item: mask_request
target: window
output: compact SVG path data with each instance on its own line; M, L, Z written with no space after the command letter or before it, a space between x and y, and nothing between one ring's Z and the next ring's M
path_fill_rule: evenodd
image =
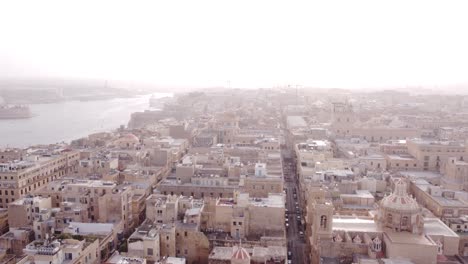
M320 227L324 229L328 228L327 227L327 216L323 215L320 217Z
M186 230L184 233L185 238L186 237L187 237L188 234Z
M233 224L234 225L238 224L234 221Z
M147 248L147 255L152 256L153 254L153 249L151 248Z
M402 219L402 226L408 226L408 217L406 216L405 215Z

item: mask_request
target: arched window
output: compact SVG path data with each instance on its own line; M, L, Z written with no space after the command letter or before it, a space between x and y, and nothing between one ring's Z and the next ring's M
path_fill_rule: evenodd
M436 243L438 248L438 255L442 255L443 253L443 245L439 239Z
M383 249L382 248L381 240L377 237L372 240L373 241L373 245L374 251L379 252Z
M320 219L320 227L324 229L328 228L327 227L327 216L323 215L322 215Z
M408 218L409 217L405 216L403 217L402 218L402 223L401 221L402 226L407 226L408 224Z
M393 221L393 219L392 214L388 214L387 217L387 223L392 223Z

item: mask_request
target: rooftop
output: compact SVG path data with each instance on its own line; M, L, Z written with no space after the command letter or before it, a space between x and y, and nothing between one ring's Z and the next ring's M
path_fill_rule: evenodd
M370 219L354 217L347 218L349 217L342 218L338 216L334 216L332 221L333 223L333 229L336 230L352 231L363 232L381 232L382 230L374 221L373 219L369 218Z
M84 235L106 235L112 232L114 227L114 225L113 224L105 223L90 223L74 222L70 222L68 226L64 231L66 234L67 230L68 230L73 233Z
M284 195L280 194L269 194L268 198L250 198L249 200L250 204L254 206L267 207L271 207L284 208L284 199L285 199Z
M385 228L385 235L393 242L400 244L411 244L426 245L430 246L435 244L430 240L424 234L420 235L407 232L394 232L394 231L387 228Z
M399 155L395 154L392 154L388 155L388 158L394 160L409 161L414 160L416 159L412 156L408 154L401 154Z
M427 235L438 235L448 237L458 237L458 235L451 229L440 220L441 219L435 218L425 218L424 221L424 230Z
M116 251L105 263L112 264L142 264L146 263L146 260L144 258L134 257L128 257L120 255L119 252Z
M287 122L288 124L291 128L296 127L305 127L308 125L302 116L288 116L287 118Z
M418 138L410 140L410 142L411 142L418 145L422 145L439 146L444 146L459 147L463 147L465 146L464 142L456 141L443 141L433 140L429 140Z
M442 175L440 173L428 171L401 171L398 173L408 178L413 179L423 178L426 179L433 179L440 178Z
M49 199L51 198L49 198L39 196L26 196L26 197L16 200L13 202L10 203L13 205L25 205L29 204L31 205L35 203Z

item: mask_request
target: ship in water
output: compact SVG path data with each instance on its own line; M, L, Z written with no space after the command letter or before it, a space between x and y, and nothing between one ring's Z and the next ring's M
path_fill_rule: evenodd
M22 119L29 118L33 117L32 112L31 113L29 106L17 105L10 106L6 105L0 105L0 119Z

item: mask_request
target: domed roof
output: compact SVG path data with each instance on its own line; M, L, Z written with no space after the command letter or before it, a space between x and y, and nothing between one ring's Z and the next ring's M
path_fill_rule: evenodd
M114 142L118 144L123 143L130 143L135 144L139 143L139 138L133 134L132 133L128 133L121 136L116 140Z
M398 211L419 211L420 209L419 205L416 200L409 196L407 192L406 185L405 181L402 179L398 179L395 183L395 188L394 192L390 195L383 198L381 202L381 206L387 209L390 209Z
M233 248L233 253L231 257L231 259L240 260L248 260L250 259L250 255L249 254L244 248L240 246L237 246Z
M129 140L135 141L137 142L139 141L138 137L131 133L127 133L129 134L125 134L122 138Z

